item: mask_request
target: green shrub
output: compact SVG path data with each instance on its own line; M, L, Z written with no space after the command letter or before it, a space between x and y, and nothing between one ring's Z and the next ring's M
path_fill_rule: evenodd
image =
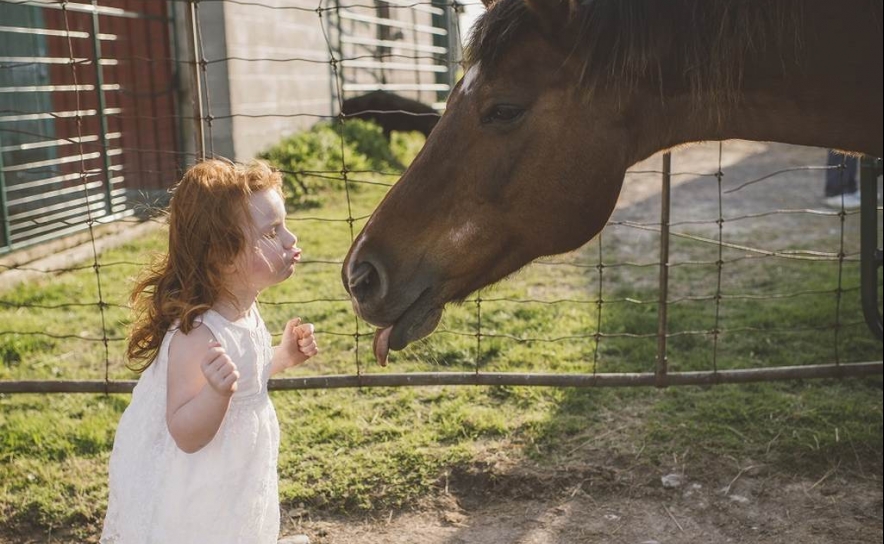
M390 146L393 154L399 162L404 166L409 166L424 145L426 140L423 134L415 131L405 132L394 131L391 135Z
M285 139L259 156L284 172L284 182L290 203L294 208L315 205L315 196L324 189L340 190L343 186L343 172L364 171L399 172L404 167L393 152L380 127L370 122L355 119L344 122L320 122L309 129Z
M390 144L384 136L381 127L372 122L356 119L352 119L340 124L335 123L334 129L337 134L342 134L348 148L352 147L354 162L350 164L351 155L347 155L348 162L347 166L349 170L366 170L401 171L403 166L392 152Z

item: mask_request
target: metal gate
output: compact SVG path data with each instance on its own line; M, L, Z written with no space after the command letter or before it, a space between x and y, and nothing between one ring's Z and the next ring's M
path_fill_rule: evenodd
M431 3L417 4L403 0L375 0L373 5L356 5L351 2L344 5L338 0L330 18L332 28L331 43L337 58L343 59L338 68L341 101L362 93L380 90L398 93L428 104L437 104L444 101L456 81L460 49L460 38L456 21L456 12L451 3L435 0Z
M132 214L138 202L152 199L152 192L165 189L174 181L179 162L174 52L167 3L121 0L112 2L0 2L0 254L86 229L94 223L107 222Z

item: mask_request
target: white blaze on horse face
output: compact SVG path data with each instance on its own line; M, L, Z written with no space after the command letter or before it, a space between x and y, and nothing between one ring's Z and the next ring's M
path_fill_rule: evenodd
M466 73L463 78L463 83L461 87L462 94L469 94L473 89L475 82L478 78L480 66L478 62L470 68Z
M475 224L471 221L466 221L461 225L452 229L449 233L449 239L455 247L460 247L474 237L478 230Z

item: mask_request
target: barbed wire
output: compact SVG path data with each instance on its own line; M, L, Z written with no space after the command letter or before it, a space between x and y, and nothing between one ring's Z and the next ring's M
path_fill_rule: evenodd
M715 216L651 222L612 218L604 232L575 259L549 258L539 260L534 267L576 271L587 276L589 297L496 296L492 290L482 290L462 302L471 312L474 328L438 327L436 335L473 338L470 368L475 375L483 374L492 341L538 344L590 343L589 355L582 367L591 376L599 376L606 340L699 337L710 339L710 370L719 373L724 335L831 332L835 366L845 362L840 343L846 330L863 327L865 322L842 316L844 294L860 291L858 286L845 284L845 265L859 262L859 252L849 249L846 222L859 211L829 211L806 207L727 213L725 198L800 173L817 174L844 166L801 165L775 169L734 184L725 184L724 144L719 143L714 171L673 171L669 168L631 168L626 176L662 176L706 179L717 186ZM57 92L73 97L77 107L46 110L10 108L0 111L2 116L46 116L59 122L73 122L76 136L0 124L0 133L30 138L30 145L77 150L69 157L80 166L72 170L64 163L15 165L20 173L35 178L10 188L20 191L37 189L41 176L74 176L87 202L121 175L125 185L144 178L162 180L148 185L164 193L187 163L216 155L217 123L244 120L336 121L341 157L340 170L286 169L282 173L341 183L347 214L331 217L299 211L296 221L347 224L350 244L355 240L356 226L370 217L356 212L351 190L361 186L393 187L377 178L401 176L401 172L349 169L343 125L357 115L300 110L292 111L245 112L215 107L220 103L209 84L216 72L239 63L327 65L332 83L330 102L342 113L346 91L344 73L368 68L348 67L348 62L365 60L431 62L451 68L461 66L461 52L449 50L446 55L372 51L370 45L358 45L370 53L344 53L339 16L343 10L377 10L376 4L315 1L311 7L230 0L173 0L168 6L182 5L193 16L187 28L192 46L156 55L137 54L131 49L106 60L87 56L74 45L100 31L96 26L82 36L71 30L71 18L85 16L76 2L37 0L6 3L58 9L68 56L59 64L69 71L69 89ZM93 217L93 207L87 204L84 217L29 217L16 222L16 228L84 228L91 248L91 263L56 265L19 264L0 253L0 272L28 272L48 278L92 269L96 290L58 302L0 292L0 310L21 314L33 311L63 313L69 310L95 307L101 332L65 332L61 330L33 330L5 320L0 326L0 337L33 337L101 345L104 384L125 362L111 358L110 344L121 345L126 339L117 326L110 326L107 312L129 313L129 303L108 298L104 271L148 267L149 261L103 260L96 231L100 217ZM322 45L313 56L255 55L232 54L207 57L200 5L222 2L244 8L315 15ZM714 284L710 293L664 293L662 300L624 296L611 271L648 270L661 267L661 261L631 261L617 254L618 229L638 234L662 235L715 250L715 259L681 257L662 264L669 271L693 267L714 270ZM838 246L836 250L772 248L728 238L730 225L786 216L805 216L838 221ZM758 293L726 286L726 273L739 263L755 264L769 259L837 264L837 280L831 288L801 288L793 285L781 291ZM727 325L723 314L728 302L749 301L771 302L802 297L833 297L834 311L830 323L768 327ZM660 306L700 303L711 305L712 319L709 327L647 332L607 330L609 314L619 306ZM494 308L505 304L578 307L593 317L582 334L519 334L498 328ZM179 69L195 81L192 116L158 100L179 94L180 78L162 76L159 89L138 89L112 82L118 89L105 91L101 82L83 82L78 71L120 70L140 65L150 66L149 74L162 67L170 74ZM370 372L361 355L364 341L373 335L369 326L353 315L352 328L338 326L321 331L326 336L352 339L352 362L356 377ZM457 15L465 3L453 2L388 2L394 21L397 13L413 14L418 7L451 11L451 33L461 36ZM293 308L310 304L350 304L344 293L338 296L262 300L260 304L273 308ZM88 131L85 124L96 118L153 132L152 137L136 138L124 131L109 139L109 130ZM166 9L159 15L129 11L131 26L142 18L151 24L172 24ZM39 60L0 61L0 71L47 65ZM299 266L342 266L343 259L304 259ZM170 122L180 128L193 124L193 134L186 139L159 125ZM145 110L121 107L122 96L149 103ZM407 111L367 109L358 113L426 115ZM99 104L104 92L114 99L113 112ZM116 221L133 225L143 223L142 217L122 217ZM112 15L100 14L94 19L101 22ZM594 262L584 260L596 249ZM161 229L162 219L150 218ZM163 40L175 30L166 28ZM159 145L164 138L175 145Z

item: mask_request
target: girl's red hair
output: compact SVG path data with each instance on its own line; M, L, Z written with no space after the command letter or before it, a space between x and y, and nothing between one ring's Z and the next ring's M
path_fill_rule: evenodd
M192 331L196 318L210 308L221 298L231 296L224 285L236 258L246 247L246 229L251 217L248 210L249 198L252 193L268 189L281 192L281 175L262 161L254 161L245 165L214 159L200 162L188 170L174 189L168 213L169 233L168 252L150 266L136 284L130 298L136 317L128 340L129 367L140 373L150 366L156 356L165 334L178 321L180 330L186 333Z

